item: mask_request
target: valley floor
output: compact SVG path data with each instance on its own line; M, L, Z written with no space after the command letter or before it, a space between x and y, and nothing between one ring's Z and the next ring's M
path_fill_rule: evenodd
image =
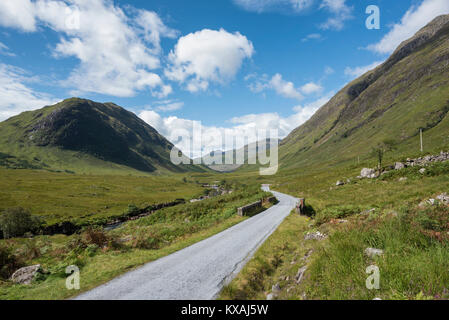
M426 165L424 172L420 167L411 167L400 170L393 170L375 179L357 179L363 165L343 165L323 168L281 170L276 176L262 177L252 172L241 171L227 174L194 174L172 178L184 182L185 186L219 182L233 193L201 201L163 209L147 217L127 223L120 228L107 232L89 227L79 234L71 236L56 235L0 240L0 256L12 269L2 268L1 273L6 276L13 269L23 265L42 264L44 271L31 285L13 285L10 281L0 280L0 299L65 299L79 294L65 289L65 268L69 265L78 265L81 269L82 291L89 290L137 267L180 250L220 232L244 220L234 214L238 207L269 196L260 190L260 184L271 183L271 189L299 198L306 198L309 216L290 215L261 247L233 281L221 293L221 299L394 299L445 299L449 296L449 241L449 207L442 201L429 201L449 191L449 162ZM367 289L366 282L371 274L366 271L379 270L379 290ZM30 182L18 172L18 191L23 194ZM335 186L338 180L345 182L340 186Z

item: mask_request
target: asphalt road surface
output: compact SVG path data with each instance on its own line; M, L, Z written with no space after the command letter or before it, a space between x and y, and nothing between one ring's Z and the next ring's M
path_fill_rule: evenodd
M298 199L278 192L273 192L279 203L265 211L205 240L170 255L144 265L90 291L80 295L75 299L86 300L206 300L215 299L225 284L232 280L253 255L258 248L277 228L295 206Z

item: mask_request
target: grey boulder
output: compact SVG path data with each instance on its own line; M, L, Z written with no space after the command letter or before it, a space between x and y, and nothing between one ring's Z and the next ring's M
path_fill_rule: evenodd
M377 177L376 172L374 169L367 168L363 168L361 171L360 178L375 178Z
M400 170L405 168L405 165L404 164L400 162L396 162L395 165L395 170Z
M37 265L29 266L21 268L14 272L12 276L11 277L11 281L18 284L23 284L27 285L31 284L32 281L41 268L40 264Z

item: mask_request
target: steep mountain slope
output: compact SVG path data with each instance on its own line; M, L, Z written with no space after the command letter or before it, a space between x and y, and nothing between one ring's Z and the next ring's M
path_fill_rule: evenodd
M154 129L132 113L112 103L98 103L88 100L71 98L52 106L48 106L36 111L26 112L0 123L0 152L26 161L33 167L46 167L58 169L73 170L80 172L90 172L124 170L136 170L146 172L181 172L189 170L203 170L197 166L181 167L172 164L170 160L170 151L173 145Z
M280 155L281 168L318 165L332 165L343 162L352 161L357 158L368 159L372 147L385 139L394 139L397 143L398 152L407 153L419 151L419 130L423 127L426 150L449 147L449 15L445 15L436 18L413 37L401 44L389 59L375 69L350 83L345 87L325 105L307 122L293 131L281 144Z

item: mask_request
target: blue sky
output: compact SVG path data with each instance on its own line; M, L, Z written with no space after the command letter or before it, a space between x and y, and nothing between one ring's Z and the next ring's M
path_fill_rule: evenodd
M177 143L174 131L188 129L194 121L202 121L207 138L223 128L244 130L249 127L278 129L281 138L304 122L323 104L349 81L385 60L398 44L412 35L439 14L449 13L449 2L445 0L368 0L192 0L122 0L118 1L96 0L1 0L0 5L0 121L23 111L35 109L72 96L77 96L103 102L112 101L134 112L171 140ZM376 5L380 8L381 22L379 30L368 30L364 24L368 16L365 12L368 5ZM204 145L215 148L216 140L205 138Z

